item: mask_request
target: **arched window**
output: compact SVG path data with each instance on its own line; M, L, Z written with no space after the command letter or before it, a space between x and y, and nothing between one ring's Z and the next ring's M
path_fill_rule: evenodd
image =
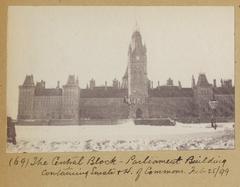
M136 118L142 118L143 116L142 115L143 113L141 109L139 107L136 111Z

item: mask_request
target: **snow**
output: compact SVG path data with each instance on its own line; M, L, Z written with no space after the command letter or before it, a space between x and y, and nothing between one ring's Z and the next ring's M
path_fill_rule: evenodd
M216 130L211 128L210 124L186 124L178 123L174 126L158 126L138 125L134 125L133 121L129 120L123 124L115 125L103 125L67 126L16 126L17 140L17 145L7 144L7 152L68 152L91 151L125 151L164 150L181 150L204 149L234 149L234 128L233 123L218 123L218 126Z

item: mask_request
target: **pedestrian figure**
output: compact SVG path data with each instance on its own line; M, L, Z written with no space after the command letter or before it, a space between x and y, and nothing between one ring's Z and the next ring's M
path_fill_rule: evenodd
M217 126L215 118L212 116L211 119L211 127L215 129L216 131Z

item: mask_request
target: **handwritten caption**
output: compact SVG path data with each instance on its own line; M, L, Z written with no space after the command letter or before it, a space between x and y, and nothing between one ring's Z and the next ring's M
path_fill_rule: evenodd
M187 175L191 176L195 175L209 175L213 177L225 177L229 175L230 170L227 163L227 160L220 156L216 157L212 157L197 155L187 156L178 156L174 158L162 159L159 157L149 155L142 157L133 154L124 159L117 156L113 156L110 158L106 158L99 156L76 156L68 157L60 156L47 157L47 158L39 156L28 157L20 156L13 157L9 159L9 167L15 167L25 169L39 167L41 176L53 176L57 177L66 176L79 176L87 179L93 176L119 176L130 175L137 182L143 175L147 176L160 175Z

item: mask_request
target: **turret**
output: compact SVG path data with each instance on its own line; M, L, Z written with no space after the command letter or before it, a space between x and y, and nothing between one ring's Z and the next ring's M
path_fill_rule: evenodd
M55 88L60 89L60 81L57 81L57 87Z
M232 80L230 79L226 79L228 80L222 80L222 87L227 88L232 88Z
M67 82L63 87L62 110L62 118L65 119L79 119L79 115L80 97L80 89L78 84L78 80L77 79L76 80L74 75L69 75Z
M90 81L89 86L90 84L90 89L94 89L95 85L95 80L92 78Z
M41 80L40 82L36 82L36 89L45 89L45 81Z
M23 85L19 86L19 92L18 117L16 118L21 119L32 119L33 117L33 106L34 100L35 86L34 82L33 75L26 75Z
M209 101L212 99L213 95L213 88L211 84L210 85L205 74L204 73L200 73L198 77L197 83L195 87L194 88L194 94L196 109L195 113L199 116L200 120L203 119L207 119L209 116L210 118L211 110L209 106Z
M116 78L114 79L112 84L113 88L117 88L115 89L119 88L119 82Z
M165 85L169 86L173 86L173 81L170 77L167 81L167 84Z

